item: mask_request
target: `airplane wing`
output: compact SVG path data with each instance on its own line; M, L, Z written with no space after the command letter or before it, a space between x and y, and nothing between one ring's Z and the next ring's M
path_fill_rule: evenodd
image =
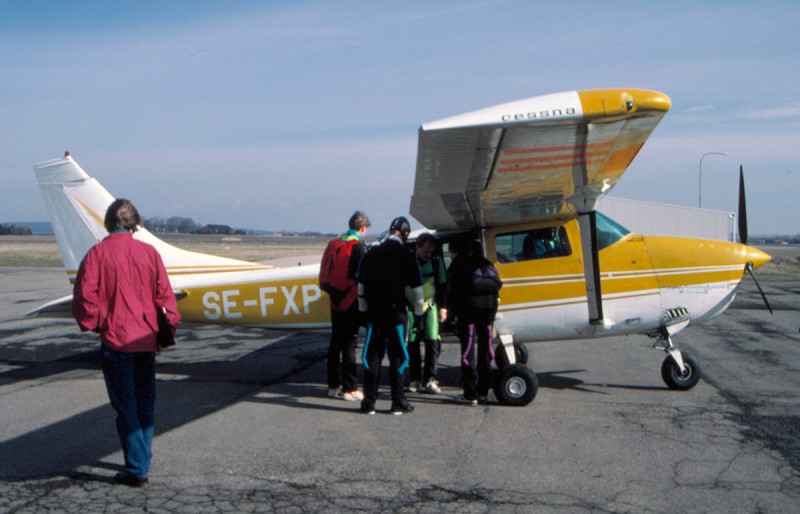
M557 93L508 103L424 124L420 127L415 185L410 213L427 228L441 230L464 230L502 224L511 224L550 219L567 219L595 210L596 202L615 185L671 105L670 99L662 93L637 89L603 89Z

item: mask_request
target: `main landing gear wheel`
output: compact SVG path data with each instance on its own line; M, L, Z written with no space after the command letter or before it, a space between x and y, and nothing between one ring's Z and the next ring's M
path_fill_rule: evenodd
M524 406L532 402L538 391L538 381L534 372L525 366L520 364L511 364L502 368L499 372L494 388L495 395L501 404L515 406Z
M523 344L515 342L513 344L515 359L515 363L518 364L526 365L529 357L527 348ZM504 345L501 343L495 347L495 361L498 367L502 369L509 363Z
M680 368L671 355L668 355L662 363L661 372L662 378L665 383L670 389L679 390L688 390L694 387L698 382L701 377L701 368L699 362L696 357L691 354L686 352L681 352L682 357L685 370L682 374Z

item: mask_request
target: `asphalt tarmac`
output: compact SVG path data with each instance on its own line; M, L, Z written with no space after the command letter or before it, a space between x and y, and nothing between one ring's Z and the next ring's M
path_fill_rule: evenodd
M690 327L675 338L676 345L698 356L705 376L691 392L668 391L659 374L664 354L643 336L526 345L541 387L536 400L527 407L465 406L453 401L459 390L458 349L452 338L443 347L440 372L444 395L410 394L416 412L401 416L389 416L388 390L383 389L376 416L360 415L357 404L328 398L325 380L326 333L301 333L231 327L181 325L176 348L158 356L157 422L150 485L136 489L112 484L112 476L121 469L122 458L98 363L98 342L93 334L81 334L70 320L13 319L31 308L70 292L64 272L56 269L5 268L0 273L0 512L654 512L800 512L800 343L800 282L763 284L776 313L771 317L749 281L726 313L702 326Z

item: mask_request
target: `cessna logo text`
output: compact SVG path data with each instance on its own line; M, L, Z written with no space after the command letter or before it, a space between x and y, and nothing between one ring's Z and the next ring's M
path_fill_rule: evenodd
M577 110L573 107L570 107L562 109L556 109L542 110L534 112L533 111L524 113L506 114L501 116L502 121L506 122L511 121L519 121L546 118L552 118L564 116L575 115Z

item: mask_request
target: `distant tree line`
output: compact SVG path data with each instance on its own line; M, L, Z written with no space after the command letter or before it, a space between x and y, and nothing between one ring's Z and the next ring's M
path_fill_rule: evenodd
M212 224L200 225L190 218L176 216L168 218L157 217L143 218L144 227L151 232L159 234L168 233L193 234L214 234L237 235L247 235L249 232L242 229L234 229L227 225ZM276 235L286 237L334 237L336 234L318 232L319 231L294 231L283 230L279 231L253 231L250 235Z
M338 235L334 233L324 233L317 231L292 231L283 230L279 231L270 233L273 235L278 235L286 237L335 237Z
M32 230L30 227L22 225L14 225L0 224L0 235L32 235Z
M761 237L757 236L750 238L749 244L786 244L795 245L800 244L800 235L793 236L765 236Z
M145 218L142 220L145 228L152 233L192 233L198 230L200 227L192 218L174 216L169 218L155 217Z
M234 229L227 225L210 224L202 226L190 218L174 216L169 218L153 217L143 219L142 221L145 228L152 233L162 234L167 233L194 234L213 234L236 235L244 235L246 231L239 229Z
M176 217L165 218L157 217L144 218L142 221L145 228L152 233L159 234L171 233L186 234L207 234L272 236L293 237L335 237L337 234L315 231L292 231L286 230L276 231L256 230L250 231L232 228L227 225L214 224L200 225L190 218L174 216ZM7 223L0 223L0 235L30 235L34 234L34 229L26 225ZM48 224L47 232L42 232L42 228L36 227L37 233L43 233L52 234L52 230ZM43 224L38 222L34 225Z

